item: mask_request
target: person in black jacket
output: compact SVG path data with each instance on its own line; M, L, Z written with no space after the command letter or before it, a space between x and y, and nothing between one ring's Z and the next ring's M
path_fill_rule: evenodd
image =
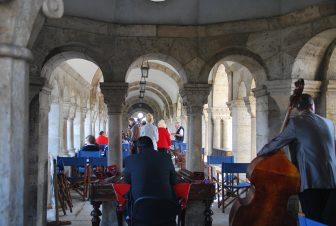
M99 147L94 136L92 135L88 135L86 138L87 144L82 147L80 151L99 151Z
M148 196L154 196L160 198L177 202L177 198L173 188L176 182L176 176L175 169L170 156L166 153L160 153L154 150L152 140L146 136L138 138L138 155L132 155L125 158L124 162L125 166L124 173L126 183L131 184L131 191L129 195L129 202L132 202L141 197Z

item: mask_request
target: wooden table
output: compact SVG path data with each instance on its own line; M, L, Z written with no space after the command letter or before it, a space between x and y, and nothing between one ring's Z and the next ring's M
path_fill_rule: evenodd
M90 194L89 196L93 209L91 213L92 219L92 226L100 226L100 216L103 214L100 210L100 205L104 202L110 202L116 200L115 194L111 184L104 184L92 183L90 189ZM205 209L204 214L204 226L212 226L212 217L213 213L210 208L215 196L215 186L212 184L192 183L190 190L189 197L188 201L194 201L192 200L203 201ZM122 225L122 215L117 211L116 215L118 219L118 225Z

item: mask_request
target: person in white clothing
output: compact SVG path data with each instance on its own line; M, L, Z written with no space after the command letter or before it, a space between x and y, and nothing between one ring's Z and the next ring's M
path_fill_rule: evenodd
M147 113L146 116L146 121L147 123L145 125L141 127L141 136L146 136L150 137L152 141L154 146L154 150L157 150L158 132L158 128L154 125L153 126L154 118L153 120L153 115L149 113Z

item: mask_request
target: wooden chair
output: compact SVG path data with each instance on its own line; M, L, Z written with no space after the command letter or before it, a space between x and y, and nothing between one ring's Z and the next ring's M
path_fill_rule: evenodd
M245 180L241 180L242 174L244 174L244 178L246 178L246 174L249 163L222 163L221 180L221 201L219 198L218 201L219 207L222 206L222 210L223 214L225 212L225 208L228 206L237 198L242 194L246 192L250 186L250 183ZM228 201L227 203L225 202Z

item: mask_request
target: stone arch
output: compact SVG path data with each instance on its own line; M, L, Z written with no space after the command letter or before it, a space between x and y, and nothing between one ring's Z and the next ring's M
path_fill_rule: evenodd
M156 84L149 82L147 82L148 87L147 85L146 89L151 91L158 95L162 100L165 104L168 111L168 116L172 116L173 112L173 105L172 101L170 97L166 91ZM135 90L139 90L139 84L136 82L132 82L134 83L130 83L129 86L128 92L134 91Z
M144 61L152 61L150 60L160 61L165 63L169 65L171 67L170 69L167 65L165 69L164 69L157 64L159 63L153 63L148 66L154 66L152 67L162 71L173 78L177 83L179 87L182 87L184 83L188 83L188 79L185 71L181 64L176 59L171 56L160 53L149 53L144 55L143 55L134 60L132 64L129 67L126 74L125 79L126 83L130 71L135 68L139 68ZM178 77L175 76L177 75Z
M206 62L203 66L201 70L200 78L199 80L204 83L207 83L209 79L209 75L211 71L219 61L229 61L236 62L246 67L251 73L256 82L256 86L261 86L267 81L268 77L268 70L264 62L260 56L256 54L245 48L232 47L223 50L215 55Z
M108 70L108 65L105 64L107 63L101 63L104 62L98 55L94 53L94 51L87 47L79 45L70 45L68 46L62 46L54 49L47 55L42 64L41 71L41 77L47 78L46 79L46 85L49 82L51 74L55 69L57 67L62 63L68 60L76 58L82 59L90 61L98 66L98 67L102 72L106 70L107 72Z
M332 46L334 46L333 42L335 41L336 37L336 28L323 31L319 33L313 37L307 42L304 45L300 50L295 59L293 64L291 78L301 78L309 80L314 80L324 78L320 70L323 65L323 61L327 51Z
M163 117L162 114L160 107L156 102L156 101L147 96L144 97L143 103L140 103L138 97L136 96L132 96L134 97L128 97L126 100L126 105L124 109L124 112L126 112L126 108L127 110L129 106L136 104L146 104L151 107L152 111L153 109L153 113L155 120L155 122L158 118L162 118Z

